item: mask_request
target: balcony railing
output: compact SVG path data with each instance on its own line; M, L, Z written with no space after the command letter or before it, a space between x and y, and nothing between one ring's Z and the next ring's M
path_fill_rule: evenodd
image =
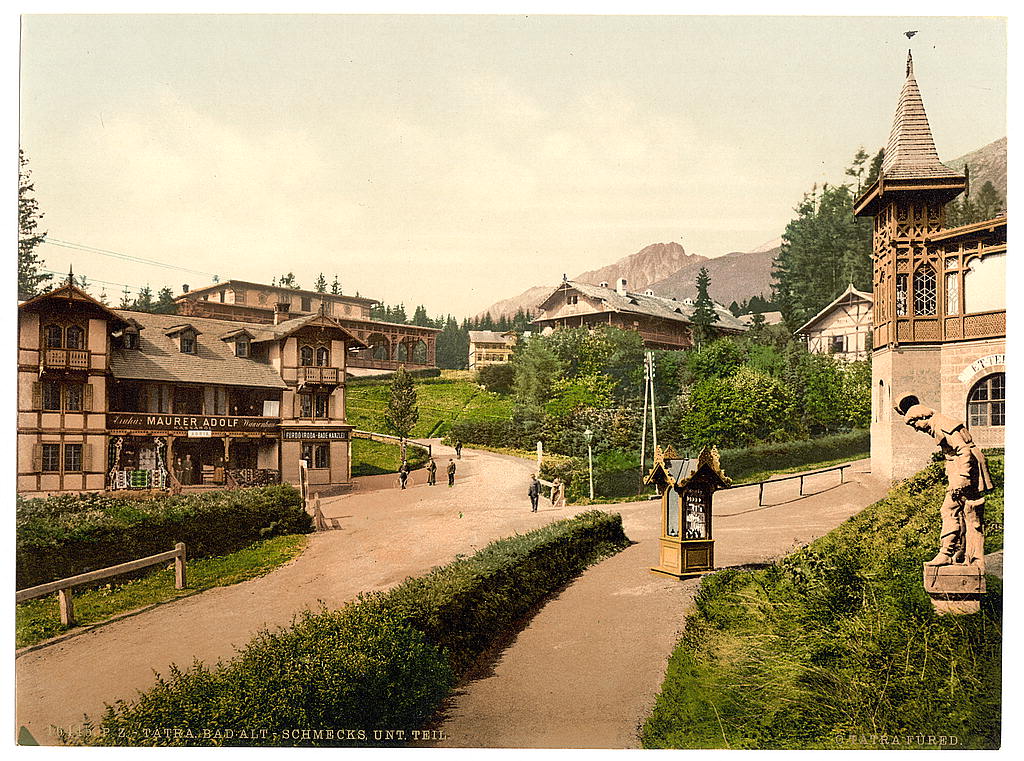
M85 350L63 349L52 349L45 349L44 356L44 368L52 369L88 370L89 366L89 352Z
M310 384L329 385L337 385L340 381L342 375L339 368L331 367L308 366L299 368L298 381L300 385Z

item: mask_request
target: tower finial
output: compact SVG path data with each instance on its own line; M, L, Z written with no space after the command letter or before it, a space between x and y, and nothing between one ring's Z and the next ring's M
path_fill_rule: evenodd
M73 264L69 264L69 272L67 280L67 284L73 286L75 285L75 281L73 273Z
M912 53L910 49L908 49L908 54L906 68L906 77L909 78L913 75L913 68Z

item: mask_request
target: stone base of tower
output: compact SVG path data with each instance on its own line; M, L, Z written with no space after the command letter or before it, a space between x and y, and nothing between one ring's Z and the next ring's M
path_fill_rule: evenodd
M981 447L1003 447L1005 426L971 426L966 402L971 389L988 375L1005 371L1005 338L931 345L912 345L894 348L885 347L874 352L872 359L872 385L871 468L873 473L893 481L909 477L927 465L936 449L932 441L909 427L893 407L906 394L915 394L921 403L968 424L971 434Z

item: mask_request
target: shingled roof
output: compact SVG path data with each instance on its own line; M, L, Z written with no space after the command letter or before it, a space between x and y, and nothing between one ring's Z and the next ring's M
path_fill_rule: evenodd
M110 349L110 368L114 378L177 382L184 382L279 389L288 388L279 373L269 364L250 358L236 357L232 342L221 340L226 334L245 328L254 333L273 326L259 325L189 316L189 324L198 331L195 354L181 353L178 340L166 332L182 324L181 316L113 310L124 320L132 319L147 330L140 332L139 349Z
M960 178L962 174L942 164L939 159L919 89L914 75L912 57L908 50L906 81L902 89L881 168L882 177L889 179Z
M617 290L575 281L565 281L540 305L540 309L560 290L566 286L573 288L589 298L602 301L609 311L639 314L690 324L692 315L696 308L695 304L668 298L630 292L620 293ZM749 328L738 320L725 306L715 303L717 318L713 326L719 329L743 332ZM543 315L532 322L539 323L546 319Z

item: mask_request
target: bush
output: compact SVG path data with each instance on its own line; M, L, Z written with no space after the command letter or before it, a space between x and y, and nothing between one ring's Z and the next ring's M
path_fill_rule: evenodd
M18 497L16 505L17 587L24 588L168 551L177 542L185 542L189 557L204 557L228 554L274 535L312 532L312 520L303 507L299 492L288 484L273 486L154 498L116 498L100 494L68 495L29 499Z
M511 420L498 418L461 419L452 423L446 438L452 441L458 440L468 444L479 444L492 447L518 448L522 445L523 436L518 427Z
M644 748L924 748L927 736L955 737L957 748L997 748L1000 742L1002 609L1001 581L989 575L979 615L937 615L922 585L922 564L934 554L940 535L939 509L946 485L941 464L933 464L833 531L767 568L748 570L732 569L704 577L682 639L671 658L661 693L641 732ZM986 497L986 511L994 524L1003 522L1002 461L994 457L990 468L997 488ZM1001 537L986 533L986 551L1002 548Z
M477 372L477 382L489 391L501 394L510 394L513 390L515 371L510 363L483 366Z
M258 635L233 660L210 669L198 663L186 671L176 669L132 703L121 702L109 707L98 725L87 722L82 732L64 740L83 745L366 745L375 740L373 729L414 729L428 720L449 692L455 680L501 635L510 631L538 603L572 579L589 564L627 545L620 516L593 511L527 533L495 541L470 557L458 559L419 578L409 578L390 591L363 596L339 610L304 614L288 629ZM324 728L349 728L361 733L350 739L327 736ZM180 735L162 733L163 728L174 728ZM219 736L203 731L220 729Z
M870 450L870 436L867 430L858 430L847 433L807 440L758 445L740 449L720 449L722 467L727 475L735 481L753 474L798 467L812 463L867 456Z
M594 498L623 498L637 495L640 483L639 458L637 454L615 450L607 450L593 456ZM587 458L574 458L545 455L540 476L547 481L557 476L566 484L566 497L569 502L578 502L589 497L589 467Z

